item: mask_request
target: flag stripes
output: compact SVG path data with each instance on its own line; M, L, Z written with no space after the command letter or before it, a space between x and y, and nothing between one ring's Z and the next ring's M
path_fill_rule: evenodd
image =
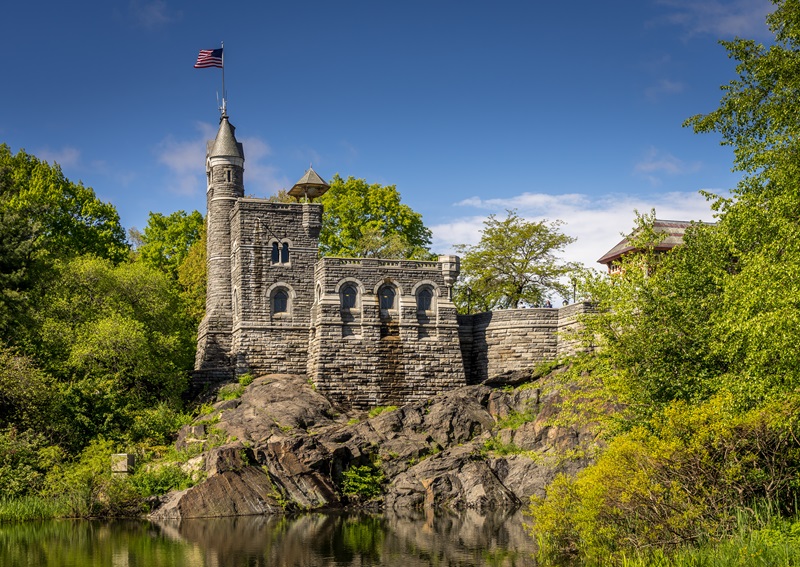
M223 51L222 47L217 49L209 50L200 50L197 60L193 68L213 68L211 67L223 68Z

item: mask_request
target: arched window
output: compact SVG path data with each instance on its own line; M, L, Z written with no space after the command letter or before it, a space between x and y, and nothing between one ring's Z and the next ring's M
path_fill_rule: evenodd
M272 264L276 264L279 263L280 258L279 257L279 247L277 242L273 242L272 245L271 260Z
M284 313L288 312L289 300L289 295L287 291L283 289L279 289L273 294L272 303L273 309L273 313Z
M280 262L285 264L289 262L289 245L286 241L282 243Z
M433 293L431 289L426 287L418 291L417 296L417 308L418 312L428 312L432 310L433 297Z
M394 288L390 285L385 285L379 289L380 310L392 310L396 309L396 292Z
M346 310L355 309L357 306L357 294L358 294L356 286L353 284L347 284L342 287L341 292L341 305L342 309Z

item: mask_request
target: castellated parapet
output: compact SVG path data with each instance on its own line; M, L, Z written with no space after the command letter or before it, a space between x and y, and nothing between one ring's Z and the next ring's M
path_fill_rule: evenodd
M559 330L575 325L583 304L557 309L527 309L458 316L450 297L460 269L458 256L440 256L438 261L389 260L361 258L318 258L318 247L323 207L312 202L282 203L244 197L244 153L225 114L216 138L207 145L207 231L208 273L206 314L198 330L195 384L218 383L248 372L306 374L321 393L346 406L364 408L428 399L445 390L472 383L509 370L523 370L545 360L552 360L576 346L560 337ZM325 193L328 185L310 168L289 194L307 200Z

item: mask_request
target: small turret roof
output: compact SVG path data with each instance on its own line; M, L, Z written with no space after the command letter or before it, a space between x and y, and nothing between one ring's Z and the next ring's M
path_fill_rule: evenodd
M329 188L329 186L310 166L301 179L296 183L288 193L289 195L294 197L298 200L302 197L306 196L312 200L324 194Z
M238 157L244 159L243 147L241 143L237 142L235 136L235 127L231 125L226 114L223 114L220 120L220 126L216 138L208 142L207 147L208 157Z

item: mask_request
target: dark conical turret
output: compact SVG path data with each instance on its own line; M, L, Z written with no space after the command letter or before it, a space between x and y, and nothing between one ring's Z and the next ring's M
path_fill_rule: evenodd
M223 114L220 119L220 126L216 138L208 142L207 147L207 157L236 157L244 160L243 146L235 139L235 127L230 123L227 115Z

